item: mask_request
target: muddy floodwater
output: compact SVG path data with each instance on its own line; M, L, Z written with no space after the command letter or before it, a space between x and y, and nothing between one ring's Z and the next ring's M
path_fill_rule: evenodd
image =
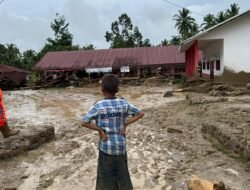
M118 95L123 97L144 111L146 117L128 127L127 134L128 163L132 181L135 190L155 190L186 189L186 181L192 174L213 181L222 181L233 190L245 190L250 189L250 176L249 169L242 160L233 158L219 151L202 137L201 128L203 123L220 117L235 122L245 122L246 116L232 118L227 112L228 108L236 107L240 109L250 110L250 103L245 103L250 97L241 97L245 102L237 101L232 97L228 103L210 103L206 105L189 105L186 99L186 94L178 93L171 97L163 98L164 93L172 87L154 87L140 86L130 87L124 86ZM19 190L39 190L43 189L54 190L90 190L95 189L96 172L98 151L97 146L98 136L96 132L80 127L81 115L85 113L91 105L102 98L99 87L84 88L16 91L5 92L4 99L9 124L16 127L20 126L51 125L55 127L56 139L43 145L37 149L13 158L0 162L0 189L6 187L15 187Z

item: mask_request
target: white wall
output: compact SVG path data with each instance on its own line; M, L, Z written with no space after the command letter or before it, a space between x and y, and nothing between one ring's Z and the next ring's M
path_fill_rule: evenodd
M203 36L201 36L198 40L220 39L224 39L224 44L223 42L224 50L225 51L220 52L223 61L222 62L224 66L233 70L237 72L241 71L250 72L250 13L241 16L237 19L233 20L228 23L221 26L209 32ZM208 52L213 53L213 48L217 49L220 47L211 47L209 51L209 49L205 50L208 54L210 53Z
M215 76L219 76L223 74L224 66L224 57L223 44L223 40L222 39L218 40L217 41L210 44L208 39L207 43L208 43L207 47L202 49L203 51L203 59L202 64L203 66L203 62L213 61L214 63L214 74ZM202 73L205 74L209 75L210 73L210 69L208 70L207 68L205 69L204 70L202 66ZM220 60L220 70L216 70L216 60Z

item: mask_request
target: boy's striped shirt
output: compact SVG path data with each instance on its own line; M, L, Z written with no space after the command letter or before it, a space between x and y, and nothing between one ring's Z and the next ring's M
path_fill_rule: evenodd
M124 127L124 123L127 117L131 115L134 115L140 112L140 110L134 106L128 103L125 99L119 98L114 98L110 99L104 99L99 101L90 108L87 114L84 115L82 119L85 122L90 122L94 120L97 126L103 129L107 136L108 136L108 140L105 142L100 139L99 142L99 149L105 153L111 155L120 155L125 154L126 150L126 137L120 134L120 130Z

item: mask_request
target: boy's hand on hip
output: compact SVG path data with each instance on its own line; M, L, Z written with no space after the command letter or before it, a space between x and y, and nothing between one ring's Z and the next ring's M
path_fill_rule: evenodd
M120 134L124 136L126 136L126 127L124 125L124 127L120 129Z
M105 134L103 130L100 130L99 133L99 135L102 140L103 141L107 141L108 140L108 136Z

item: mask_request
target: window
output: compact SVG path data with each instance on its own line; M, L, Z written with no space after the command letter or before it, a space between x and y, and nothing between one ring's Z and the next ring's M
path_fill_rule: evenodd
M221 65L220 64L220 60L216 60L216 70L220 70Z
M207 69L206 68L206 62L203 62L203 70Z
M211 69L210 68L210 62L208 60L207 65L207 70Z

